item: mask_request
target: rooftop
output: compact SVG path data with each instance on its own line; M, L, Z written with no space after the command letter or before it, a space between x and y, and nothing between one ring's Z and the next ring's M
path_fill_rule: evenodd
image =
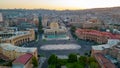
M103 32L95 30L87 29L77 29L76 32L77 33L79 34L80 32L83 33L95 35L99 36L103 36L110 37L110 39L120 39L120 34L115 34L115 35L109 32Z
M104 57L105 56L100 53L96 53L95 56L96 57L98 62L106 68L116 68L114 64L106 58Z
M25 65L32 57L32 54L27 53L27 54L22 55L15 60L12 62L16 64L18 63L23 64Z
M15 45L4 43L6 44L2 43L4 44L0 44L0 47L4 49L5 50L13 51L14 50L18 47L17 46L13 46Z
M18 37L29 34L29 31L14 31L16 32L12 31L0 31L0 34L10 34L14 35L7 38L4 38L3 36L2 40L11 39L17 37Z
M113 46L118 44L120 41L120 40L116 39L108 39L108 43L106 44L99 45L95 46L92 46L92 49L97 50L103 50L105 48L109 48Z
M117 63L118 62L116 58L115 60L112 56L108 55L105 55L105 57L111 61L113 63Z
M0 43L0 47L6 50L11 51L15 50L17 52L25 52L29 53L33 52L38 48L35 48L31 47L33 48L28 48L15 46L11 44L7 43L2 43L1 45Z
M29 53L33 52L38 48L33 47L31 48L21 47L17 47L15 50L15 51L20 52L25 52Z

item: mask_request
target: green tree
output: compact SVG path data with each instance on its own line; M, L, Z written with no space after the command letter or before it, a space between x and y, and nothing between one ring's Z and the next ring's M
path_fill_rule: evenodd
M57 62L57 56L53 54L53 55L50 56L48 60L48 64L56 64Z
M67 63L67 59L57 59L57 63L61 65L61 66L66 64Z
M96 62L95 58L91 57L88 58L88 63L90 64L92 62Z
M66 64L67 68L86 68L81 64L76 62L74 63L68 63Z
M12 61L10 61L4 64L2 65L5 66L12 66Z
M84 53L85 56L89 56L88 55L87 51L86 53Z
M47 67L49 68L56 68L54 64L53 66L52 64Z
M32 59L32 63L34 67L38 67L38 61L36 57L33 57Z
M98 65L99 64L95 62L91 62L89 66L91 67L89 68L99 68Z
M79 59L79 63L81 63L84 67L87 63L87 57L85 56L80 56Z
M78 63L74 63L72 68L84 68L84 66Z
M91 49L88 54L89 58L91 55Z
M76 38L78 37L75 35L76 27L75 26L71 26L70 30L73 37Z
M68 57L68 62L73 63L73 62L77 62L77 55L75 54L70 54Z
M76 27L75 26L71 26L70 31L74 33L76 29Z

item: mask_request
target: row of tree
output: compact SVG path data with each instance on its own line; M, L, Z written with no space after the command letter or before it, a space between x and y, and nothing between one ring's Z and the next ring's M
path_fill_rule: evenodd
M38 31L40 34L43 33L43 29L42 22L42 17L40 15L39 19L38 30Z
M73 37L76 39L78 37L75 35L76 27L75 26L71 26L70 31Z

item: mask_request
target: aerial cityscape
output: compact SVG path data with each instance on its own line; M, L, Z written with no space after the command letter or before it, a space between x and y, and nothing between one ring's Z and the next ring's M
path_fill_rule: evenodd
M9 1L7 0L1 0L0 3L0 68L120 68L120 1L118 0L83 0L85 1L79 0L50 0L52 1L44 0L35 0L37 1L29 0L22 1L14 0Z

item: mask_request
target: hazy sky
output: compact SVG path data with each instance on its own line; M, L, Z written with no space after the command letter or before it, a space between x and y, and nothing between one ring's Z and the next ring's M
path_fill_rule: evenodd
M79 9L94 8L109 7L120 6L120 0L0 0L0 8L28 8L29 9L38 8L53 9Z

